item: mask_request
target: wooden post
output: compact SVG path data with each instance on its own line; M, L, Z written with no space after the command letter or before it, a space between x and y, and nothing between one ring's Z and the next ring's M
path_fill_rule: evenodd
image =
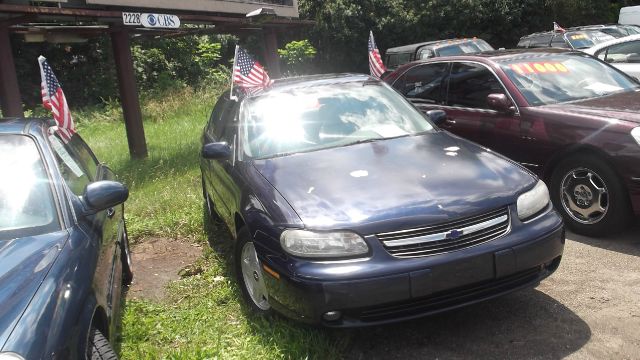
M3 117L21 117L24 115L22 110L21 97L19 89L15 65L9 35L9 29L5 26L0 25L0 99ZM33 59L35 64L37 59Z
M281 77L281 73L279 60L279 56L277 52L278 46L277 39L277 35L274 29L267 27L264 30L264 40L265 58L266 64L270 78L275 79Z
M121 100L130 154L131 158L144 158L148 155L137 88L133 66L133 61L131 52L129 35L125 30L119 29L113 29L116 31L111 32L111 37Z

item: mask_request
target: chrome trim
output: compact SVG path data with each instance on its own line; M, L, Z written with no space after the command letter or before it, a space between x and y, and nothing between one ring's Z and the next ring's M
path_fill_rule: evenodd
M415 244L445 240L447 235L450 231L432 234L406 239L383 241L383 244L388 247L392 247ZM457 230L462 232L463 235L471 234L492 226L500 224L508 220L509 218L507 214L476 224L464 227Z
M634 181L640 181L640 177L631 177L631 180Z

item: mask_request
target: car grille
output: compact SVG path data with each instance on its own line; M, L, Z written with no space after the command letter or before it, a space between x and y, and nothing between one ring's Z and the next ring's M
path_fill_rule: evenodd
M482 282L434 294L428 297L376 306L350 312L347 315L358 319L364 322L369 322L384 321L390 319L430 314L460 306L475 301L492 298L531 284L540 278L543 271L542 267L536 267L504 277Z
M394 256L406 258L433 255L459 250L495 239L507 233L510 226L509 211L507 207L480 215L428 227L376 234L377 238L381 241L387 251Z

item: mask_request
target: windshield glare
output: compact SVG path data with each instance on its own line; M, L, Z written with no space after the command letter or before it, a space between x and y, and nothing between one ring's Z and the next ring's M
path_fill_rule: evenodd
M358 82L298 88L266 94L246 101L241 110L243 147L246 155L255 158L266 158L291 153L311 151L353 144L359 142L412 135L433 129L432 125L411 105L405 99L382 83L366 84Z
M44 166L35 142L26 136L18 135L1 135L0 140L0 240L6 240L15 238L40 234L60 229L56 213L49 179L45 171Z
M565 35L568 41L570 42L574 49L586 49L603 42L615 39L616 38L601 31L581 31L579 32L567 32Z
M507 75L523 94L531 105L538 105L551 104L598 97L620 92L634 91L638 88L638 84L633 82L626 76L607 65L586 55L579 55L556 55L532 57L524 57L500 62L501 66Z

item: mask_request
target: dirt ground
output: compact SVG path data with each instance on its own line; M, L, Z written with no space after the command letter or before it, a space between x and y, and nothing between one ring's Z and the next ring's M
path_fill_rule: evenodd
M581 359L640 359L640 223L630 230L610 238L596 239L568 233L563 260L558 270L535 289L521 291L496 299L440 315L387 326L349 330L352 344L347 353L349 359ZM164 239L156 239L133 248L133 255L136 268L136 279L129 293L130 297L162 298L163 287L169 280L178 278L178 271L201 255L202 249L191 244Z
M126 297L130 299L143 298L156 301L160 301L164 298L166 285L172 280L176 280L180 278L179 271L191 264L201 256L203 250L200 245L180 240L164 238L151 238L145 240L139 244L132 246L132 260L134 268L134 279Z

